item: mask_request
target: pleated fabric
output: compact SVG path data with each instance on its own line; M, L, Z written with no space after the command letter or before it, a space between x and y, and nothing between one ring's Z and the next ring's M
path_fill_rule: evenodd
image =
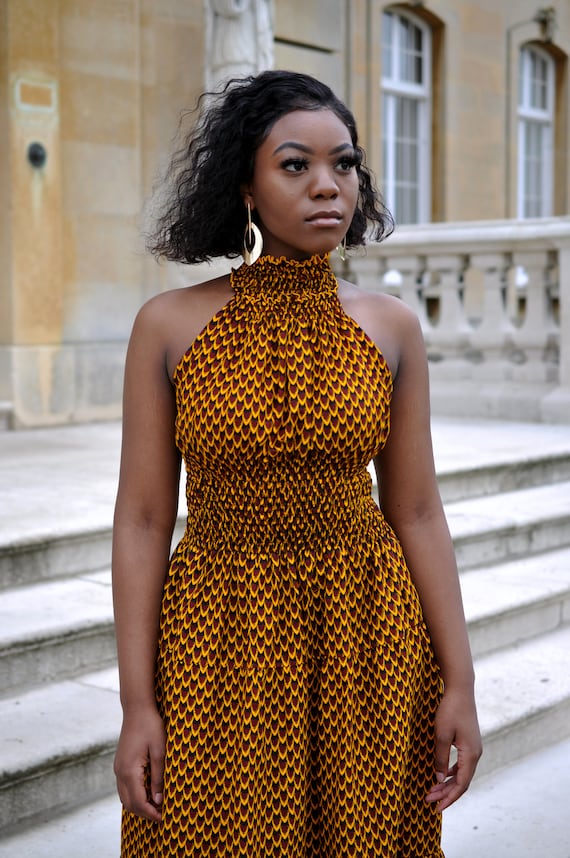
M327 256L301 262L267 257L232 272L233 297L213 318L183 356L174 373L177 402L176 440L187 464L187 529L171 560L163 598L155 689L168 734L162 823L155 824L123 812L122 858L409 858L442 858L439 814L423 800L435 777L433 723L442 687L416 593L397 538L373 500L368 464L387 442L393 379L382 353L341 306Z

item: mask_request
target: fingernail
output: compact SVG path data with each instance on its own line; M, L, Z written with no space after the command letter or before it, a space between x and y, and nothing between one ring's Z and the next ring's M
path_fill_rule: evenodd
M445 774L441 772L436 772L436 779L438 783L441 783L445 781Z
M163 798L163 794L161 793L156 793L154 796L154 803L158 806L162 804Z

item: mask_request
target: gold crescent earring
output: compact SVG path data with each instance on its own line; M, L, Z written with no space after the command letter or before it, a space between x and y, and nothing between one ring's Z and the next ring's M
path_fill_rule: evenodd
M263 247L263 239L260 231L256 224L252 222L251 213L251 206L249 202L247 204L247 213L248 219L244 235L243 250L243 257L246 264L251 265L255 263L261 254Z

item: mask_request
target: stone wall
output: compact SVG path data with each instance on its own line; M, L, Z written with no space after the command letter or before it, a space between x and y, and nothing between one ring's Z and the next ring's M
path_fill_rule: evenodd
M41 7L30 0L6 0L0 6L0 85L1 89L0 140L2 236L0 351L0 397L11 404L13 423L20 426L117 417L120 407L125 345L137 307L159 287L159 278L144 256L139 235L140 213L163 153L168 150L181 106L192 103L201 89L203 63L203 4L169 0L43 0ZM45 151L45 164L33 167L28 158L29 145L40 142Z

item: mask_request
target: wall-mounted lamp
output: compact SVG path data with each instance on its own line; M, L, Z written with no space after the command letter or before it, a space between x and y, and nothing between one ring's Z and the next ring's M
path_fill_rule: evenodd
M47 152L42 143L34 142L28 146L27 155L28 160L32 167L38 169L43 168L47 160Z

